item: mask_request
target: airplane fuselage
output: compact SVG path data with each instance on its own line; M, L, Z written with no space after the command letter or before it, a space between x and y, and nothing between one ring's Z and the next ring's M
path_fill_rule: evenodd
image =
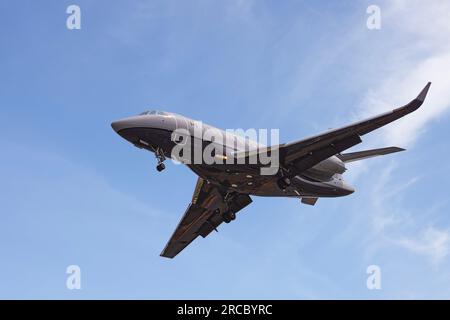
M354 189L345 183L342 176L346 169L344 164L337 156L331 156L299 175L290 178L290 188L281 189L277 182L280 178L280 174L270 175L261 175L259 171L243 164L235 164L217 163L207 164L202 162L187 164L189 168L199 176L209 182L218 186L228 192L236 192L258 196L295 197L336 197L343 196L353 193ZM220 144L221 153L216 156L225 158L233 156L238 152L251 150L262 146L251 140L232 133L232 142L226 140L224 143L213 141L204 136L206 131L216 131L224 135L230 133L214 127L180 115L166 112L152 111L113 122L112 126L117 133L136 146L153 152L160 151L168 158L172 157L172 149L176 144L173 137L173 131L183 129L189 134L193 145L197 144L201 146L202 150L212 143Z

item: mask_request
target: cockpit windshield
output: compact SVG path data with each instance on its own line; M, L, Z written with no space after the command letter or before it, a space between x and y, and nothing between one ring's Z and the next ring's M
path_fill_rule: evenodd
M150 110L146 111L143 112L139 114L141 115L159 115L168 116L169 114L167 112L154 110Z

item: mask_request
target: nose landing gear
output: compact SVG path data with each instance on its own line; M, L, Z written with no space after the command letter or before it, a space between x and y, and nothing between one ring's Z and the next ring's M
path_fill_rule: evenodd
M160 148L159 147L155 149L154 152L157 159L158 163L156 167L157 171L160 172L165 169L165 166L163 162L164 162L166 158L165 159L164 151Z

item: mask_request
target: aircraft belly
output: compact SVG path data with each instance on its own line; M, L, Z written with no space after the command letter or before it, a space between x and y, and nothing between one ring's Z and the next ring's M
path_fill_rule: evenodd
M342 196L342 190L337 186L330 184L320 182L316 182L297 176L291 179L291 186L284 191L279 188L277 182L278 176L260 176L258 170L255 172L247 170L244 172L242 166L240 171L234 170L232 166L220 165L189 165L190 169L204 179L220 187L246 194L258 196L293 197L307 196L316 197L335 197Z
M249 194L259 196L267 196L290 197L300 197L304 196L313 197L337 197L342 195L340 188L323 183L319 182L314 182L306 180L296 175L291 181L291 186L284 191L279 189L277 182L277 177L274 177L260 188Z

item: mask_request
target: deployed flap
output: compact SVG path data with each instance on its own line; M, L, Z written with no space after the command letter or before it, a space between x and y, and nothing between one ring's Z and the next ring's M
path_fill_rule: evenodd
M332 155L337 154L361 142L360 136L370 132L396 120L418 109L423 103L431 84L430 81L415 99L406 105L385 113L353 124L302 140L296 142L280 145L280 154L282 163L285 165L293 164L300 172L308 169Z
M400 148L396 147L388 147L384 148L374 149L368 150L348 153L342 154L337 155L342 161L347 163L349 162L356 161L364 159L381 155L384 155L392 153L404 151L405 149Z
M214 230L224 221L221 212L227 210L231 210L236 213L251 202L251 198L247 195L241 194L237 194L227 201L225 201L224 197L214 185L209 184L204 180L199 177L192 200L174 232L166 246L162 252L161 256L170 258L174 257L200 235L205 237Z

